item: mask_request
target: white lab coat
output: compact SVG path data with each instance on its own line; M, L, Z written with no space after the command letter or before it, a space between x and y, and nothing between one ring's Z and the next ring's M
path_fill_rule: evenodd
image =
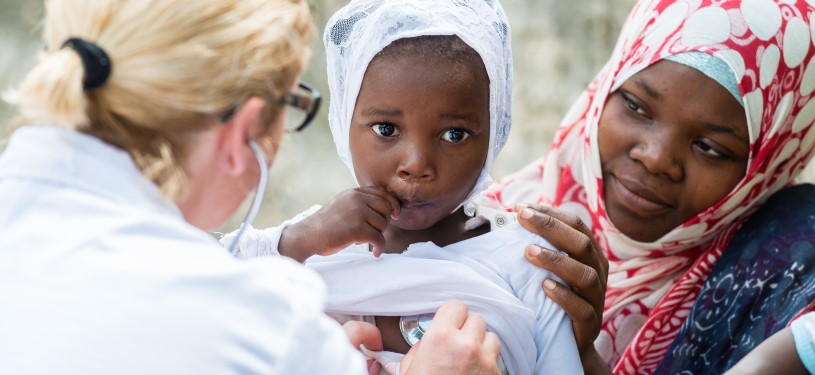
M340 326L324 314L326 288L317 274L286 258L236 260L214 238L185 222L175 206L162 201L155 185L145 179L127 154L88 135L53 127L28 127L17 130L0 159L0 374L365 374L364 358L351 347Z

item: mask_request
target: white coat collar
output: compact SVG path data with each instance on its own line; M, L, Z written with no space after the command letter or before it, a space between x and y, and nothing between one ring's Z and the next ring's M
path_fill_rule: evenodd
M0 156L0 179L28 179L62 186L66 188L83 190L116 201L120 201L127 204L140 204L146 209L161 211L181 217L181 213L174 204L163 199L156 185L143 176L129 154L92 136L74 131L53 126L27 126L14 131L6 149Z

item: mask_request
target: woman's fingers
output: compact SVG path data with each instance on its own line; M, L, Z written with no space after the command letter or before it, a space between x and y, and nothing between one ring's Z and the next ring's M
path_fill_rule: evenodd
M599 332L602 319L593 305L588 301L567 287L551 279L544 280L543 288L546 295L556 303L562 307L567 315L572 319L574 333L577 345L582 354L585 350L591 347Z
M524 205L520 204L515 207L519 212L519 221L524 228L540 235L558 249L566 253L573 259L594 269L597 273L604 289L606 283L608 271L608 261L597 244L591 231L579 217L553 208L537 205Z
M526 256L529 261L537 266L550 271L570 285L571 289L551 279L544 281L543 289L546 295L562 307L568 316L572 319L575 336L581 353L590 348L600 331L608 271L608 261L597 244L592 232L577 216L552 208L536 205L518 205L514 208L519 212L519 221L524 228L541 236L563 253L533 245L527 246Z
M569 257L562 253L548 249L535 245L529 245L526 250L527 259L532 263L539 267L550 271L570 285L582 295L586 296L591 301L598 301L599 310L602 310L604 294L604 289L602 281L596 270Z

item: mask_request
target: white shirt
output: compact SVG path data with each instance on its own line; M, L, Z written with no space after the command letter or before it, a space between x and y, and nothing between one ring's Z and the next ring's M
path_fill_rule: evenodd
M443 247L428 242L412 244L401 254L383 254L378 260L369 253L367 244L351 246L331 256L313 256L306 261L306 266L319 272L328 286L328 312L333 314L352 315L404 316L433 312L446 300L457 299L467 304L470 311L483 316L490 331L495 332L502 341L501 356L510 374L579 374L583 372L570 320L561 307L542 293L542 282L547 278L559 279L552 274L531 264L524 257L525 246L535 243L550 249L555 248L542 238L522 228L513 218L505 218L503 227L479 236ZM300 220L316 211L318 207L313 208L278 227L261 230L252 229L241 239L238 250L244 257L274 255L283 227Z
M365 374L364 358L352 348L339 325L324 315L326 287L317 274L286 258L236 260L214 238L186 223L175 206L163 202L155 185L143 178L129 156L93 137L53 127L28 127L17 130L0 159L0 350L0 374Z

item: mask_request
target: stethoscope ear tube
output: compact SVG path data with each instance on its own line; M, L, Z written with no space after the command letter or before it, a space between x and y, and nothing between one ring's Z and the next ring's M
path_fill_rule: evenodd
M260 178L252 200L251 206L239 228L238 232L231 244L229 246L229 251L234 254L240 239L248 226L253 222L256 217L262 202L265 192L268 180L268 166L262 150L254 141L249 140L248 145L253 152L258 162L260 171Z

